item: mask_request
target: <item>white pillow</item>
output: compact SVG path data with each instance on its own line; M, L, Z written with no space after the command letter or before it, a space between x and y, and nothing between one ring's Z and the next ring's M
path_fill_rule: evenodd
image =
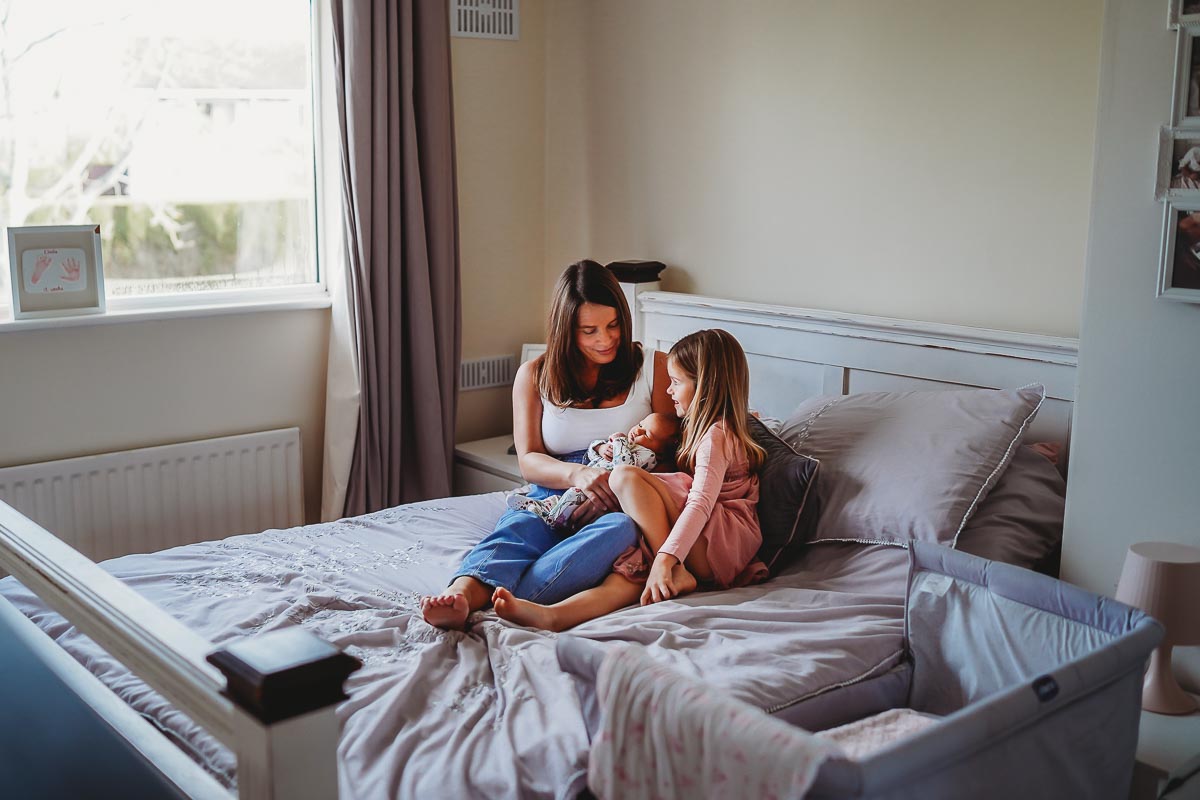
M1007 465L1044 398L1044 387L1034 385L1014 390L979 389L926 392L882 392L812 398L799 405L786 422L779 435L800 452L820 460L822 474L817 486L822 508L814 541L850 541L904 546L914 539L952 546L962 528Z

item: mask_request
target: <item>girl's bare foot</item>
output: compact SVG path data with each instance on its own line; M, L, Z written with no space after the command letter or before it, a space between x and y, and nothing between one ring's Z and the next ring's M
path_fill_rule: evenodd
M672 580L675 590L675 597L682 596L694 592L697 588L698 584L697 580L692 573L688 571L682 563L678 563L672 569Z
M443 594L434 596L425 596L420 599L420 606L424 618L427 623L437 628L460 630L464 629L469 612L469 607L467 599L463 594L455 592L448 592Z
M558 631L562 629L557 620L555 614L551 608L532 602L515 598L509 590L501 587L495 590L492 597L492 602L496 612L500 617L524 626L552 631Z

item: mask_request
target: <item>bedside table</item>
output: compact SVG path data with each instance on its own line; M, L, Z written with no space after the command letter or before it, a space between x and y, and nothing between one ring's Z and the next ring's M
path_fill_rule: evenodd
M1143 711L1141 715L1136 759L1130 796L1132 800L1150 800L1157 797L1165 783L1167 775L1200 754L1200 711L1187 715L1166 715Z
M499 491L509 491L525 484L519 470L517 457L506 452L513 443L512 434L462 443L456 446L453 478L455 495L459 496Z

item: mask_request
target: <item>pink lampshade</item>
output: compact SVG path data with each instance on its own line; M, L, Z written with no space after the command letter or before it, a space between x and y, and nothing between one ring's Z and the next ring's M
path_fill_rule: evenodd
M1141 542L1129 547L1115 599L1144 610L1163 624L1166 630L1165 643L1179 646L1200 645L1200 548L1165 542Z
M1171 672L1170 663L1171 649L1177 645L1200 645L1200 548L1165 542L1143 542L1132 545L1128 550L1116 593L1117 600L1142 609L1161 622L1165 629L1164 639L1152 655L1150 666L1143 689L1143 707L1148 710L1168 714L1190 713L1196 709L1196 702L1179 687Z

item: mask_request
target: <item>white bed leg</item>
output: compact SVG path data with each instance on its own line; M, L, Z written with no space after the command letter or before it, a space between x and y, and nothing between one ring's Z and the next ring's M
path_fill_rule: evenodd
M339 724L334 706L330 706L268 726L261 725L249 717L243 717L244 728L237 731L238 795L243 800L325 800L338 797L337 747L339 736Z
M362 663L298 626L232 642L207 657L227 678L226 694L246 713L237 715L234 732L238 767L238 794L244 800L324 800L338 797L338 775L337 752L340 731L335 705L344 699L343 682Z

